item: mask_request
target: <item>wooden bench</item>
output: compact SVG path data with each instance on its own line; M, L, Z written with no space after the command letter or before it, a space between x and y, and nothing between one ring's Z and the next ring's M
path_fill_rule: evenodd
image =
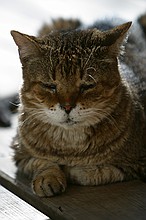
M8 219L15 220L33 220L31 219L40 220L44 220L48 219L47 216L46 216L30 205L12 193L6 189L4 187L0 186L0 219L3 220L10 220Z
M9 157L0 158L0 183L5 189L0 190L0 197L2 200L1 193L4 192L6 188L8 190L17 196L17 200L20 198L26 202L28 202L24 204L24 213L25 219L35 219L33 214L35 209L28 212L28 218L26 218L25 205L28 209L27 205L29 204L36 208L36 214L39 210L41 212L40 219L64 220L146 220L146 183L139 181L135 181L127 182L95 187L69 186L67 190L64 194L55 197L49 198L39 198L31 193L29 181L25 177L19 176L15 177L16 168L11 160L11 156L7 156ZM2 209L0 204L0 219L2 219ZM8 218L6 219L15 219L15 212L13 212L14 217ZM43 218L41 214L48 216ZM13 205L10 209L15 208ZM21 217L23 214L21 211Z

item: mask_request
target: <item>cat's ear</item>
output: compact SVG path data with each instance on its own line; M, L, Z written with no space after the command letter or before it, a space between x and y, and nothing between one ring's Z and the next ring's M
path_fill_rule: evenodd
M127 33L127 32L129 29L132 23L133 22L129 22L125 23L107 31L102 32L101 35L101 41L100 45L103 46L108 46L112 53L116 53L114 54L118 55L120 47L126 37ZM99 35L99 31L97 29L97 35Z
M113 44L121 45L132 23L133 22L128 22L126 23L125 23L114 28L108 31L107 31L104 33L105 37L104 43L105 45L109 45L109 46Z
M35 42L35 37L24 34L13 30L12 32L11 30L11 34L17 46L18 46L20 58L21 60L25 59L29 57L38 55L40 52L40 50L38 46L36 40Z

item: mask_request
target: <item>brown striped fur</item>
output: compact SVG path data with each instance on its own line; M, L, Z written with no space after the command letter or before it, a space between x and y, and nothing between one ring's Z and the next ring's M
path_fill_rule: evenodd
M72 30L57 31L55 26L54 31L43 37L35 37L23 34L16 31L11 32L15 42L19 49L20 58L23 69L23 85L20 94L21 104L19 110L19 123L17 135L14 139L12 146L15 153L14 159L20 171L29 175L32 179L32 187L34 192L39 196L52 196L64 192L69 182L84 185L97 185L142 178L145 178L146 172L146 149L144 141L145 121L144 107L140 100L138 93L132 84L128 83L122 73L122 63L119 59L121 46L129 28L132 23L129 22L104 32L102 32L94 28L83 30L82 29Z

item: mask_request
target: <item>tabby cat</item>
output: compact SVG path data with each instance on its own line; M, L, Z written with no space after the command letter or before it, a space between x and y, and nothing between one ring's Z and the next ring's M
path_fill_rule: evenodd
M28 175L32 180L32 188L34 193L41 197L50 197L61 193L65 191L68 183L93 186L135 179L145 179L146 175L146 160L145 121L146 123L141 91L138 87L139 83L133 81L138 78L138 74L132 68L134 57L134 52L130 53L131 47L126 46L127 52L121 56L122 46L132 22L122 24L105 31L101 31L94 27L85 29L81 28L65 28L65 21L61 31L56 28L45 35L42 34L38 37L31 36L15 31L11 32L15 42L19 49L19 53L23 71L23 84L20 94L19 121L17 134L13 141L12 146L15 152L14 159L19 171ZM128 62L132 64L128 68Z

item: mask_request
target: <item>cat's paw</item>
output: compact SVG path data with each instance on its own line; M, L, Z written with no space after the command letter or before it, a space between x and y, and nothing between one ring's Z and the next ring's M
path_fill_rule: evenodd
M64 173L61 171L53 172L49 170L46 170L36 175L32 182L32 186L33 192L37 195L41 197L49 197L54 196L60 194L65 191L65 190L67 186L66 179Z

